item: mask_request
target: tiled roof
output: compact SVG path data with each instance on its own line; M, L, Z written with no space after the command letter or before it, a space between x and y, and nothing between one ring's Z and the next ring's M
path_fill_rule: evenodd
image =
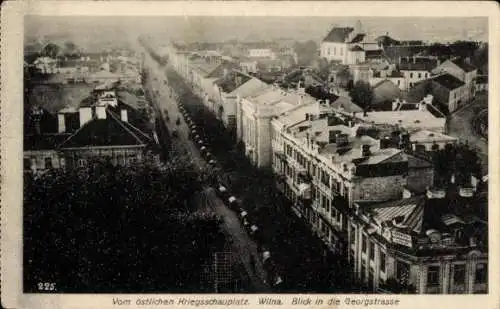
M386 46L398 43L398 41L394 39L387 35L382 35L384 36L380 36L375 39L376 42L383 45L384 46Z
M364 51L364 49L357 45L348 49L350 50L348 51Z
M355 29L351 27L334 27L323 40L323 42L332 42L343 43L351 32Z
M458 58L454 60L451 60L453 63L466 72L471 72L477 69L477 68L472 65L467 63L463 58Z
M368 59L372 59L381 57L383 55L383 51L381 50L368 50L366 51L365 52L365 58Z
M455 77L449 74L445 74L432 78L435 82L448 89L449 90L453 90L462 86L465 85L464 83Z
M65 140L60 146L62 148L76 148L98 146L140 146L145 145L149 142L143 135L139 135L137 131L130 125L118 119L107 111L107 119L94 119L84 125L72 135Z
M339 96L336 100L330 103L330 106L335 109L342 110L349 113L354 113L354 112L358 113L363 111L363 109L357 105L348 97Z
M437 67L438 63L437 59L414 57L416 58L402 58L401 61L398 66L400 70L409 71L426 71L430 72L431 71L435 68Z
M424 202L425 204L425 197L421 196L415 196L407 199L403 199L382 203L378 203L371 206L365 206L366 211L371 214L374 221L381 225L385 222L390 221L397 217L402 217L405 219L402 223L408 226L408 228L416 232L420 232L423 218L421 215Z
M421 46L401 46L397 45L399 46L388 46L384 48L384 55L393 62L398 62L400 57L402 58L405 57L411 57L418 54L424 50L425 50L425 47Z
M228 94L233 95L238 95L242 97L252 96L265 90L266 89L270 89L268 88L272 87L257 78L252 78L235 89L231 92Z
M226 93L230 93L234 90L251 79L252 77L247 75L240 72L231 72L229 75L224 78L222 78L216 81L216 84L220 87L222 91ZM237 77L241 78L241 82L237 85L236 80Z
M362 34L360 33L356 35L350 42L351 43L358 43L362 41L363 41L363 40L365 36L365 34Z

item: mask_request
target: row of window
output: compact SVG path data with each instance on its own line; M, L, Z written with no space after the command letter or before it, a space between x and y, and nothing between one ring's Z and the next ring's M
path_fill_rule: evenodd
M136 163L138 158L135 155L126 157L122 155L118 155L116 159L116 165L123 165ZM46 157L44 160L44 164L43 169L50 169L54 168L53 159L50 157ZM24 166L24 170L30 170L32 166L33 162L30 158L24 158L23 162ZM75 162L77 167L85 167L89 164L86 159L79 159ZM63 167L65 166L65 159L61 158L59 161L60 166ZM38 168L42 168L41 166Z
M428 78L429 77L429 73L425 73L423 74L424 78ZM422 74L420 71L418 74L418 79L422 79ZM413 78L414 77L414 73L412 72L410 72L410 78ZM398 84L399 86L399 83Z
M332 50L331 48L327 48L327 55L329 56L333 54L333 56L336 56L337 54L337 48L335 47L333 47L333 52L332 54ZM339 55L342 56L343 56L343 49L341 46L339 49Z
M427 270L427 287L433 287L440 286L441 282L440 272L442 268L438 265L430 265ZM453 264L453 285L463 285L466 281L466 264ZM375 244L368 239L366 235L362 234L362 252L367 255L369 261L374 261L375 253ZM477 263L475 271L475 284L482 284L487 282L487 268L485 263ZM401 261L397 261L396 266L396 278L401 281L408 280L409 268L409 264ZM380 250L380 257L379 262L381 273L386 271L386 253ZM351 244L354 244L354 236L351 239Z

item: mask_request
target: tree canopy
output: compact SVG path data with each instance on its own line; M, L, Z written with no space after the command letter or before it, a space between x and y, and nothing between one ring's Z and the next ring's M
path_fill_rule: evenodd
M368 83L367 83L363 81L357 81L354 85L350 91L350 94L352 101L365 110L365 111L368 110L371 105L373 98L373 91Z
M54 171L39 179L25 177L24 198L24 284L26 292L36 292L37 282L56 282L58 292L137 292L160 291L171 292L200 291L201 269L214 251L220 251L224 243L224 237L219 229L220 220L208 210L200 209L192 198L201 187L199 177L191 166L182 158L163 165L148 163L126 168L120 168L102 164L89 171Z
M56 58L61 52L61 48L59 45L52 43L48 43L42 50L42 55L45 56L53 58Z

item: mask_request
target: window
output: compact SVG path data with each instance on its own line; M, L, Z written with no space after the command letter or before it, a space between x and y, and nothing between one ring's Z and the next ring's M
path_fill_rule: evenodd
M439 275L440 267L438 266L430 266L428 267L427 280L427 286L438 286L439 284Z
M375 246L373 242L370 242L370 246L369 259L373 261L374 260Z
M397 80L397 85L400 86L400 80Z
M340 56L343 56L343 49L344 48L340 47Z
M87 163L85 159L79 159L78 162L78 167L85 167Z
M46 158L45 159L45 168L47 169L51 169L53 168L52 159L53 158L48 157Z
M487 269L486 264L480 263L479 262L476 266L475 283L486 283L487 281Z
M421 79L422 75L421 73L418 73L418 78Z
M429 74L430 73L425 73L425 78L428 78Z
M465 264L456 264L458 265L454 265L454 272L453 276L454 280L454 284L464 284L465 282Z
M409 279L409 275L410 267L408 263L401 261L397 261L396 266L396 277L397 279L400 284L404 285L408 284Z
M381 251L380 254L380 271L385 272L386 270L386 257L385 253Z
M366 236L367 235L361 234L362 242L362 252L365 253L366 253L367 249Z
M410 73L410 78L413 78L413 73Z
M331 51L329 47L327 50L327 55L330 55L330 51Z

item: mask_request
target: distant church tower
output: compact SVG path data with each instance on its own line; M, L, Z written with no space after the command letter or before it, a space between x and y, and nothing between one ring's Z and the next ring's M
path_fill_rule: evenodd
M357 21L355 25L354 31L357 33L363 33L362 25L360 21L361 20L357 20Z

